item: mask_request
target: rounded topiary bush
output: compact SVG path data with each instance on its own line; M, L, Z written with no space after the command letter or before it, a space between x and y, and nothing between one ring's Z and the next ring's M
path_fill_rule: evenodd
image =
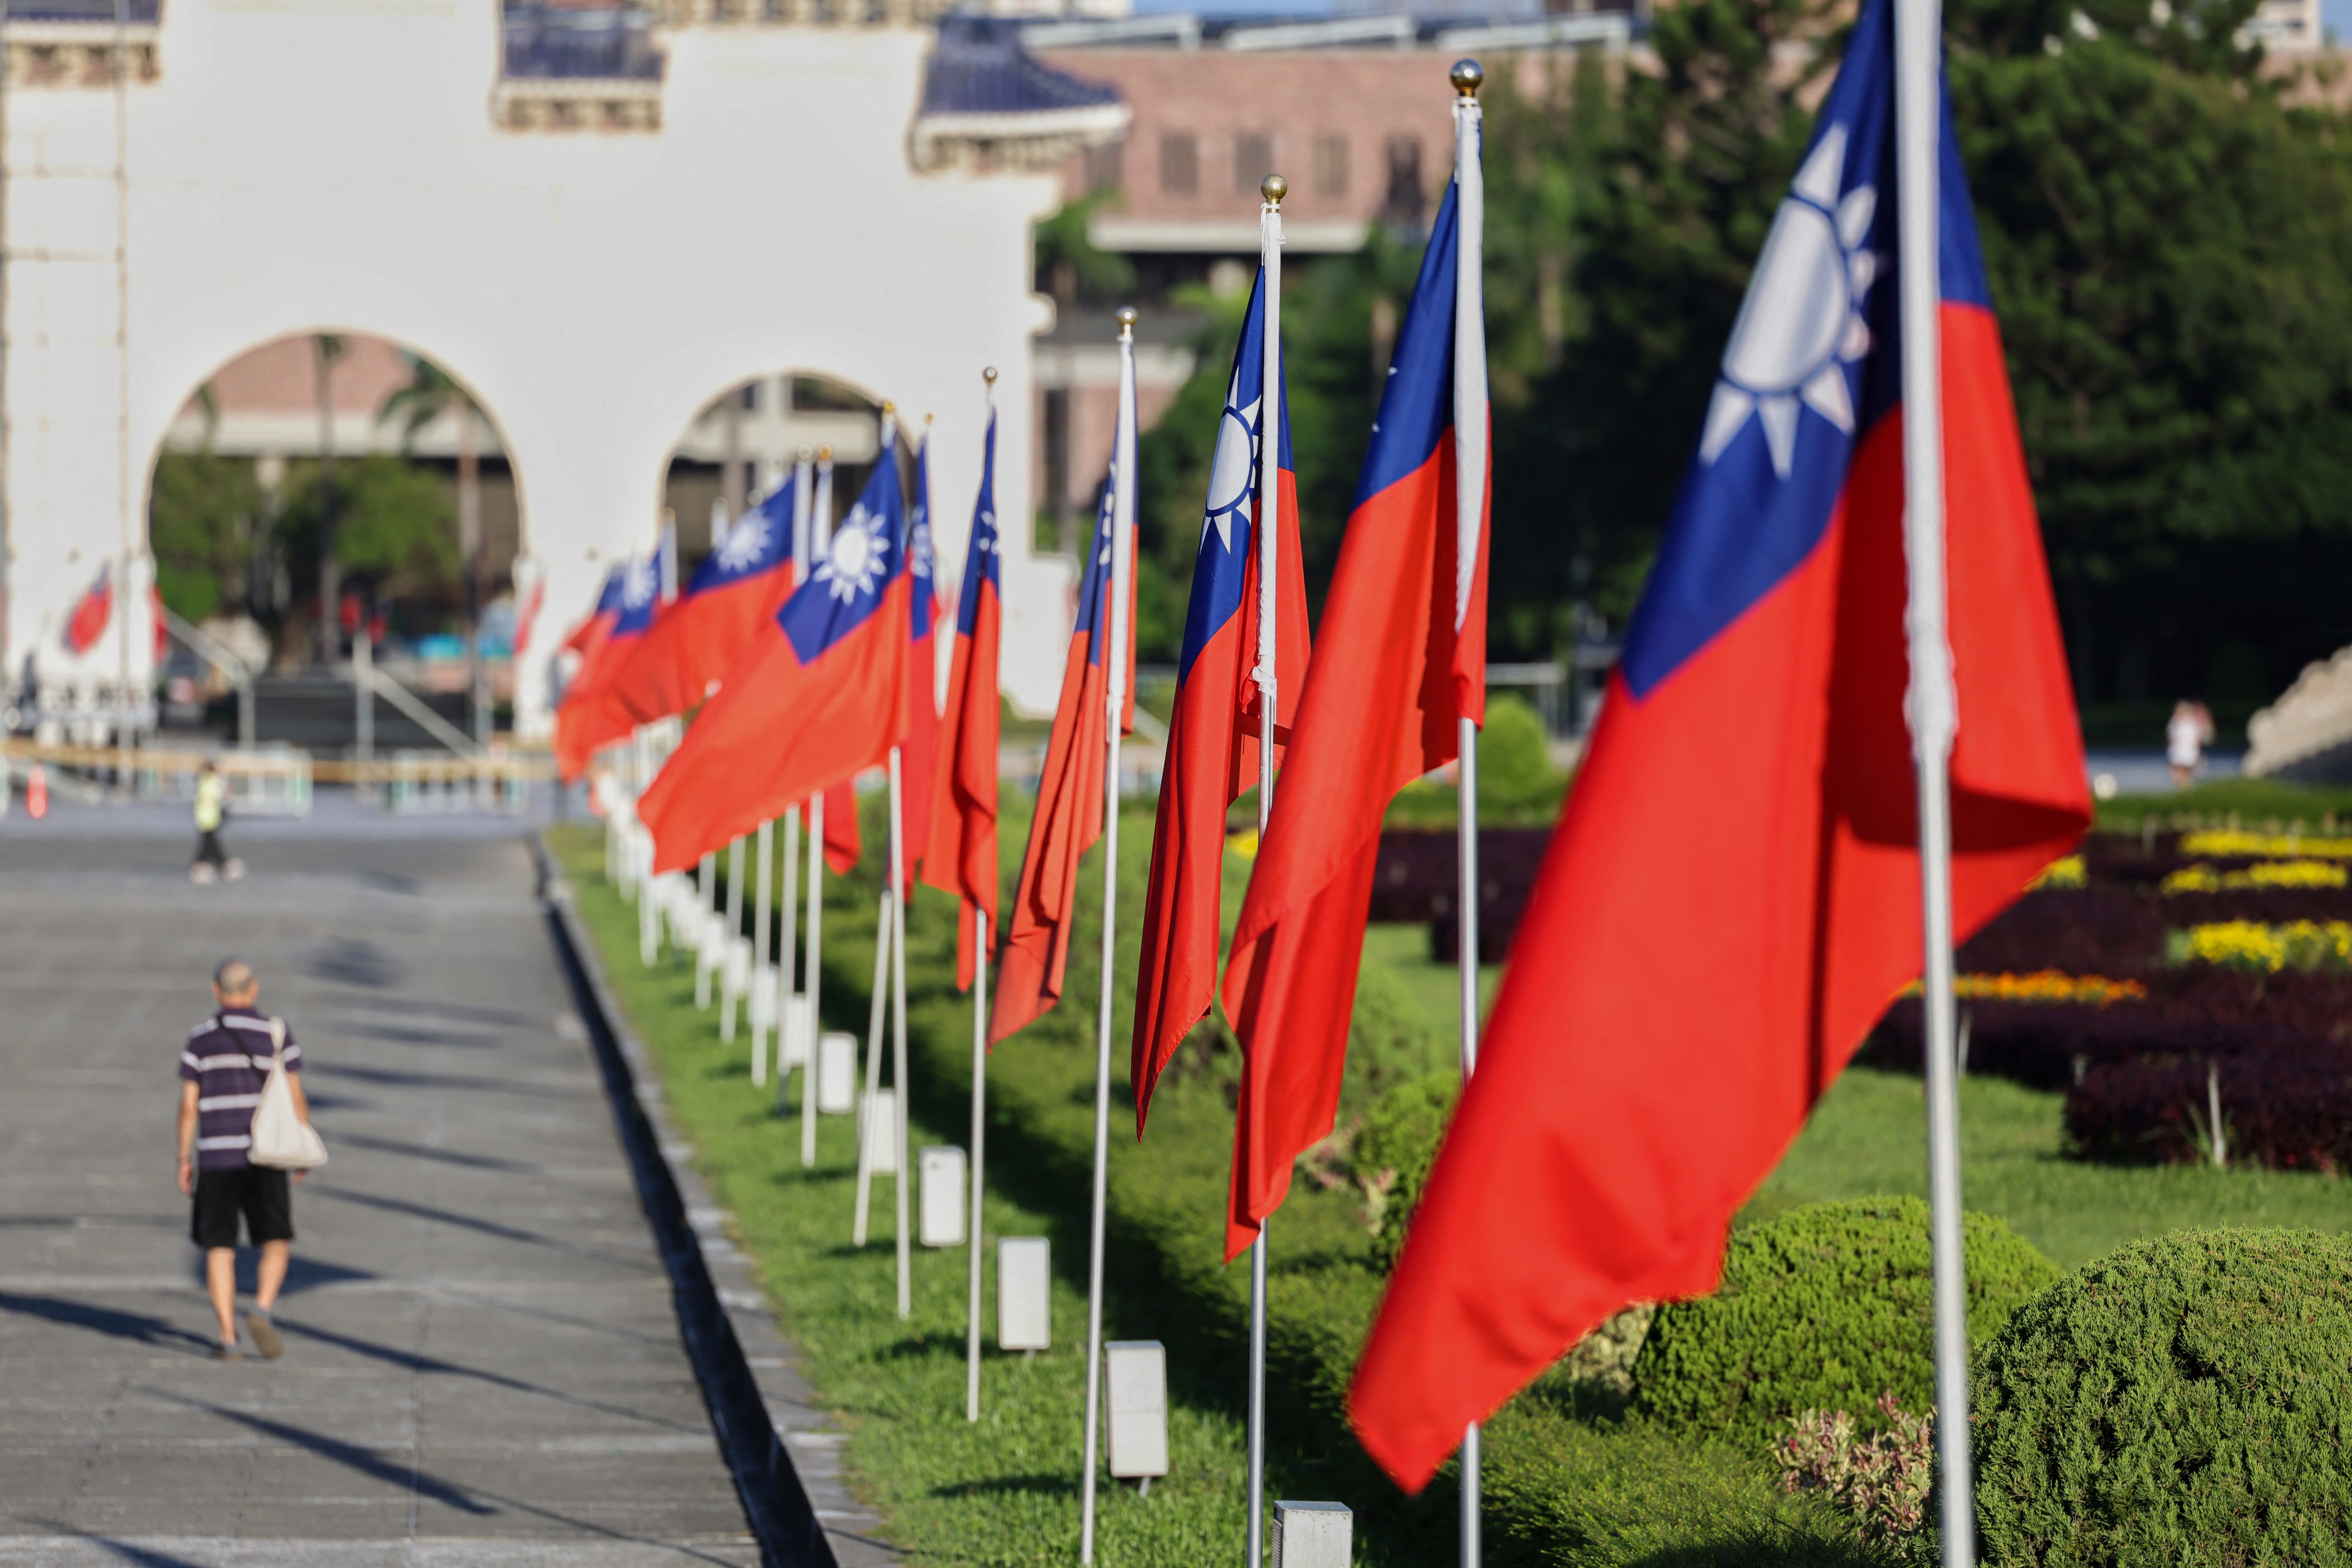
M1848 1411L1860 1429L1875 1430L1885 1423L1875 1401L1889 1391L1909 1413L1932 1406L1932 1289L1928 1206L1916 1198L1886 1197L1803 1206L1731 1236L1720 1286L1711 1296L1664 1306L1654 1322L1633 1371L1636 1405L1671 1426L1708 1431L1757 1447L1770 1443L1789 1416L1807 1409ZM1964 1216L1970 1343L1982 1344L2017 1308L2059 1278L2054 1265L1997 1218L1970 1213Z
M2135 1244L2081 1269L2018 1310L1979 1352L1972 1393L1979 1524L1990 1561L2051 1565L2338 1564L2352 1561L2352 1240L2305 1231L2249 1229L2181 1233Z

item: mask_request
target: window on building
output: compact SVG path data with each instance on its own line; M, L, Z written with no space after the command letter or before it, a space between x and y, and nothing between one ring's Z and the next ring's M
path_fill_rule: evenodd
M1422 172L1423 148L1420 137L1411 134L1393 134L1386 142L1387 183L1381 216L1389 224L1417 228L1425 219L1426 194Z
M1198 190L1199 152L1197 136L1188 132L1171 132L1162 134L1160 143L1160 181L1162 191L1172 195L1191 195Z
M1348 140L1345 135L1318 136L1313 146L1313 167L1314 189L1318 195L1327 196L1345 196L1349 182Z
M1234 188L1238 194L1256 194L1264 178L1274 172L1273 137L1263 133L1244 133L1236 136L1234 145Z
M1116 142L1089 148L1086 151L1086 178L1089 192L1120 188L1123 184L1122 144Z

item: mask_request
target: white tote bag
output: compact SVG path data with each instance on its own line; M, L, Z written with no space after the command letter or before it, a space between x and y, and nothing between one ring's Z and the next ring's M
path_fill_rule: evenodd
M248 1162L255 1166L306 1171L327 1163L329 1156L320 1134L298 1114L282 1057L285 1027L281 1019L272 1019L269 1026L274 1047L271 1067L251 1121Z

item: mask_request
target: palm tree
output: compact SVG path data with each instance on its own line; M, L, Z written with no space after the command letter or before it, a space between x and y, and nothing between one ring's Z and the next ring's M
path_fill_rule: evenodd
M477 742L485 744L489 741L491 711L479 642L479 621L484 592L484 555L481 523L478 449L480 411L469 394L449 374L429 360L411 354L411 380L390 395L377 412L378 424L403 421L403 449L411 448L419 432L446 413L454 416L457 428L457 491L459 547L464 564L464 617L468 681Z

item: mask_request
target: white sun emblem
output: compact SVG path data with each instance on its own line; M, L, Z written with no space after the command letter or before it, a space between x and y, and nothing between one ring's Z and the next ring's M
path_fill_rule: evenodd
M1701 463L1711 465L1745 426L1751 411L1761 422L1775 472L1784 479L1791 471L1801 403L1849 436L1857 423L1844 367L1867 353L1872 338L1861 305L1878 272L1879 257L1864 247L1875 213L1875 191L1864 184L1839 197L1847 138L1845 126L1832 125L1799 173L1775 219L1733 331L1706 416L1700 449Z
M653 599L656 589L656 573L653 562L644 557L634 557L628 563L624 579L623 600L625 607L633 610L642 608Z
M859 503L853 510L830 542L825 558L814 574L817 581L829 584L832 595L845 604L871 592L885 569L888 542L880 535L880 521Z
M730 574L744 571L758 562L768 550L771 536L769 521L757 510L745 514L729 532L717 552L721 568Z
M1249 503L1259 429L1258 413L1263 398L1239 410L1233 405L1239 390L1239 372L1237 368L1219 426L1204 512L1202 536L1213 526L1228 552L1233 546L1233 520Z

